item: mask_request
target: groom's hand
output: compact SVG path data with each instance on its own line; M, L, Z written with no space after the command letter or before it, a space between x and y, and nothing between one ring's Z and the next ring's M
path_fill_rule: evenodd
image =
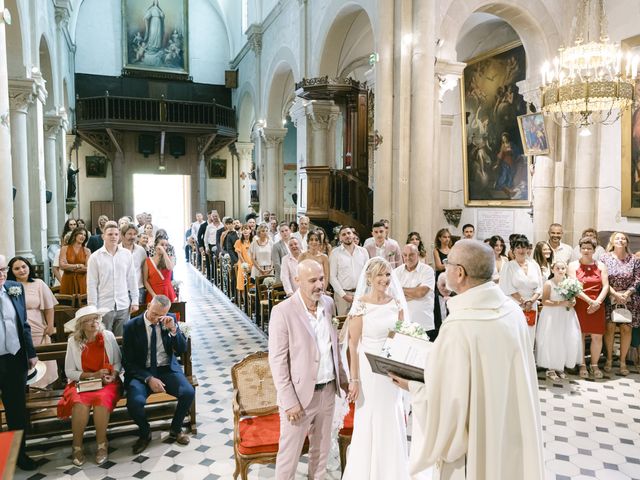
M294 423L304 416L304 411L301 405L299 404L294 407L288 410L286 410L287 419L288 419L290 423Z
M397 376L389 372L388 371L388 376L392 379L393 383L398 386L398 387L407 391L409 390L409 385L408 380L405 379Z

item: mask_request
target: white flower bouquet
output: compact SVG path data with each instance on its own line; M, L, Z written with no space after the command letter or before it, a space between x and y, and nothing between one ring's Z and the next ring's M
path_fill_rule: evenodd
M275 278L273 277L267 277L263 280L262 284L267 288L272 288L275 283Z
M8 292L7 292L10 296L17 297L21 295L22 295L22 291L21 287L17 286L12 286L8 288Z
M562 296L565 300L570 301L575 299L583 290L583 286L581 282L574 278L568 277L561 281L555 288L556 292ZM567 310L571 309L567 306Z
M247 262L243 262L241 265L242 270L246 272L248 272L250 269L250 267L248 263Z
M424 329L420 324L413 322L406 322L402 320L398 320L395 327L395 331L397 332L411 337L429 341L429 337Z

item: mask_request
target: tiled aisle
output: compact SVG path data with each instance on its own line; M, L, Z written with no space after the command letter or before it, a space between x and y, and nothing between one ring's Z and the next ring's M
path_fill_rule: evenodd
M94 441L88 442L87 455L88 461L83 468L74 468L69 459L70 447L30 452L42 463L39 473L16 471L16 478L38 480L46 478L101 479L147 478L151 480L176 479L231 479L234 469L232 442L233 428L232 420L230 367L249 353L266 348L266 339L223 295L212 287L191 267L181 264L176 268L176 278L182 280L181 297L188 302L187 317L192 329L194 371L201 386L197 389L198 433L187 448L164 442L168 433L154 433L151 445L141 456L133 457L130 452L135 436L114 438L110 444L110 462L98 468L93 461ZM615 377L596 382L579 380L575 377L553 384L540 376L540 391L546 447L545 458L549 479L640 479L640 375L634 374L626 378ZM256 466L250 470L250 478L274 478L274 467ZM331 480L339 479L337 456L334 450L331 461L331 470L327 478ZM299 469L299 478L306 478L306 460L304 456Z

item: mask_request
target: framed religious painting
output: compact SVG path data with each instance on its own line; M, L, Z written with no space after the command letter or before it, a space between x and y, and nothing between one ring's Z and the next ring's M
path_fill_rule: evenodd
M528 113L526 104L516 84L526 77L526 60L524 48L520 42L514 42L467 61L461 81L461 112L463 139L463 167L465 206L528 207L531 202L531 180L528 158L524 150L519 131L518 116Z
M146 76L156 78L188 78L188 0L122 0L123 74L134 76Z
M107 158L103 156L94 155L92 156L85 156L86 168L86 178L103 178L107 177Z
M636 82L635 89L635 103L629 108L622 112L621 123L621 130L622 134L621 145L621 215L628 217L640 217L640 105L638 101L640 97L640 82ZM622 48L640 56L640 35L621 41Z
M518 124L520 133L520 137L523 147L524 154L532 156L541 155L548 155L550 151L549 144L543 113L532 113L518 116Z
M226 159L214 158L210 158L208 165L208 177L211 179L222 179L226 178L226 173L227 163Z

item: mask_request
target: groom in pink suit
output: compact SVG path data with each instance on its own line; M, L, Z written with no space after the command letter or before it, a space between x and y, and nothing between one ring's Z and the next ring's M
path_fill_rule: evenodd
M324 478L331 439L331 431L336 395L340 395L339 386L346 392L348 388L346 375L341 362L336 331L332 323L335 307L332 299L324 294L324 275L322 265L308 258L298 265L299 290L290 297L273 308L269 328L269 361L277 394L281 417L279 447L276 462L276 480L293 480L295 475L305 438L309 436L309 453L308 478L318 480Z

